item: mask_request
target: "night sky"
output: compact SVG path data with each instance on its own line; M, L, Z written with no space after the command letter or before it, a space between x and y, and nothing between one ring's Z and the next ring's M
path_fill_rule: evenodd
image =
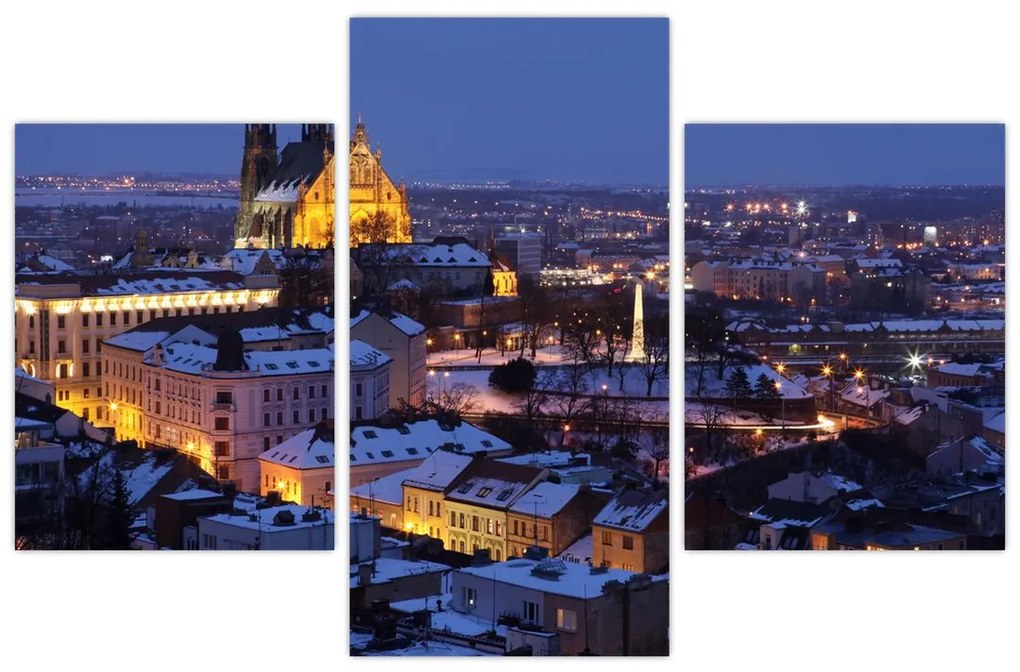
M243 124L17 124L15 132L15 166L17 175L77 174L95 175L153 173L163 175L190 173L239 176L244 142ZM300 124L281 124L278 128L278 144L281 149L289 141L300 140Z
M373 145L382 144L384 166L394 179L421 180L544 179L584 181L602 184L668 184L669 141L668 24L667 19L352 19L350 96L352 126L360 112Z
M1005 125L995 124L693 124L685 127L685 179L687 187L758 185L768 184L834 186L861 185L1005 185Z

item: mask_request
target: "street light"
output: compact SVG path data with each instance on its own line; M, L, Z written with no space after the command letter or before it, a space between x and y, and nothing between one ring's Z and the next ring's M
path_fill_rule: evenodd
M781 402L781 421L782 435L785 439L785 395L782 394L782 385L781 381L775 381L775 387L776 391L780 394Z

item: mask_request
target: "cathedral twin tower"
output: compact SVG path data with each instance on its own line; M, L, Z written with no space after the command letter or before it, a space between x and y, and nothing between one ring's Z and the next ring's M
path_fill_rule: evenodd
M235 247L242 248L312 247L321 248L333 246L335 237L335 204L334 137L332 124L302 124L301 141L288 143L280 155L277 149L277 128L275 124L246 124L244 152L241 171L239 212L235 224Z
M235 224L234 247L262 249L285 247L330 248L335 242L335 159L333 124L303 124L300 142L291 142L278 154L276 124L246 124L244 152L241 171L239 212ZM405 185L396 186L381 167L381 150L372 153L364 126L360 119L350 142L350 243L352 247L365 242L411 243L411 223Z

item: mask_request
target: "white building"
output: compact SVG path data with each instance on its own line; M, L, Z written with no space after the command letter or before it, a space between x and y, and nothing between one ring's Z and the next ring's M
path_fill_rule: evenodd
M778 499L817 504L822 503L836 496L860 490L862 487L859 483L830 472L817 474L807 471L790 474L783 480L768 485L768 499Z
M350 382L349 411L351 420L375 419L390 408L390 375L393 359L362 340L350 340Z
M261 494L265 496L272 492L278 492L284 501L299 503L308 506L317 506L332 508L332 493L335 471L333 427L332 422L324 422L293 436L282 443L259 455Z
M334 550L334 517L332 511L295 504L286 504L247 511L237 511L198 518L198 530L199 550Z
M173 270L146 271L91 275L71 273L31 274L17 275L15 281L15 363L31 375L55 385L55 403L87 419L104 420L107 410L102 398L100 364L103 341L139 325L161 317L235 313L275 305L280 291L274 276L246 277L229 271Z
M452 452L467 456L484 454L490 457L509 455L513 449L509 443L467 422L454 426L441 424L438 420L429 419L390 428L363 426L352 428L349 453L350 465L350 485L353 487L396 472L415 467L435 451L444 446Z
M389 392L389 408L397 408L401 399L416 407L422 404L426 397L427 344L424 326L403 314L395 313L387 317L368 311L362 311L350 320L350 339L362 341L390 357L394 362L390 369Z
M288 350L249 349L240 331L225 330L215 337L211 327L186 326L169 334L153 325L111 338L103 352L103 394L119 439L134 439L147 448L171 448L188 455L196 464L222 481L234 482L242 491L259 492L259 455L295 434L327 419L331 415L334 359L332 345ZM295 346L286 328L278 327L278 347ZM327 336L319 330L320 344Z

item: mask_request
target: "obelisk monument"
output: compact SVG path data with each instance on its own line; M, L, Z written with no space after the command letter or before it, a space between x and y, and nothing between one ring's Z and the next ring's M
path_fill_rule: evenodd
M639 279L635 279L635 297L633 319L633 329L630 349L624 360L633 362L645 360L643 320L643 282Z

